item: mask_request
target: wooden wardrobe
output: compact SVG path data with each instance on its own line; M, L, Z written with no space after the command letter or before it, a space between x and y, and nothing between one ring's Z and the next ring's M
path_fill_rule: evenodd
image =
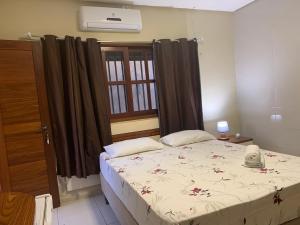
M54 149L52 144L51 135L51 129L49 121L48 105L45 85L42 49L40 42L15 41L0 41L0 177L1 191L30 193L35 196L48 193L52 194L54 207L59 206L59 197L56 174Z

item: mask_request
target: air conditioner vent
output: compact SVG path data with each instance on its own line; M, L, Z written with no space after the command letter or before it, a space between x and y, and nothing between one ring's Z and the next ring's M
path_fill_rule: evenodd
M83 31L94 31L117 32L140 32L142 29L142 24L141 15L139 10L127 9L113 8L101 7L97 7L81 6L79 15L80 19L80 29Z

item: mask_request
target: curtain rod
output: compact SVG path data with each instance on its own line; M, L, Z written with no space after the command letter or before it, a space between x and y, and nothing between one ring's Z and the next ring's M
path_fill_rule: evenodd
M199 43L203 43L204 42L204 38L202 37L198 38L194 38L190 39L193 40ZM154 42L162 43L161 42L161 40L154 40ZM176 39L172 41L179 42L181 41L179 39Z
M44 37L44 36L32 34L31 32L27 32L21 39L30 40L39 40L39 39ZM127 41L123 43L146 43L151 44L153 41L133 41L127 42ZM193 40L197 41L198 43L202 43L204 42L204 38L202 37L198 38L194 38ZM105 43L114 43L118 41L105 41L97 40L98 42ZM62 37L57 37L57 39L61 40L65 39ZM154 41L159 42L161 42L158 40L154 40ZM178 41L179 43L179 40L175 40L173 41Z
M20 39L29 40L38 40L44 37L43 35L38 35L30 33L32 32L28 32ZM153 42L151 41L128 41L124 42L116 41L112 41L108 40L110 41L98 40L97 38L97 42L106 43L108 44L117 42L120 43L146 43L150 44ZM57 39L62 40L65 38L63 37L57 37Z

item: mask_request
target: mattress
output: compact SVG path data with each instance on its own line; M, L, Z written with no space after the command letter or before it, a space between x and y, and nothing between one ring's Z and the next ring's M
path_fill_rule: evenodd
M267 167L263 169L247 168L242 165L245 151L245 146L213 140L174 148L168 147L161 150L142 153L118 158L110 159L106 153L100 154L100 161L101 173L112 189L140 225L245 225L278 225L296 218L300 216L300 158L293 156L263 150Z

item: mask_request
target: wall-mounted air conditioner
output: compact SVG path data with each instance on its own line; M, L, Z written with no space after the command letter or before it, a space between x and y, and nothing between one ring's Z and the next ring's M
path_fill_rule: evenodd
M118 32L140 32L142 29L142 24L141 15L139 10L127 9L118 8L96 7L82 6L79 13L80 23L80 29L83 31L95 31Z

